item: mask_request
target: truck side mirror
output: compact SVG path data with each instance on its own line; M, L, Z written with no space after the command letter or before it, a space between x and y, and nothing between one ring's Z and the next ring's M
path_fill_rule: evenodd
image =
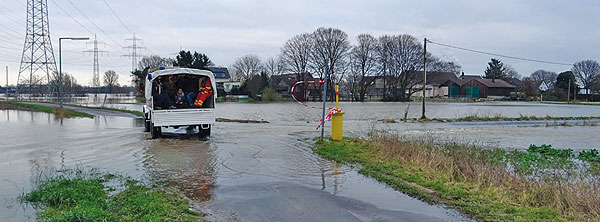
M148 80L152 80L152 74L148 74L147 76Z

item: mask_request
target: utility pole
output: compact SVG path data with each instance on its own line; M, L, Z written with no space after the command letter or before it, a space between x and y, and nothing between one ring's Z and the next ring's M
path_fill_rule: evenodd
M327 64L325 68L324 82L323 99L322 114L321 137L321 141L323 140L324 136L325 119L325 115L327 96L327 84L329 72L329 68Z
M574 97L573 102L576 103L577 88L577 86L578 85L574 84L573 91Z
M426 91L426 60L427 48L426 50L427 44L427 38L424 38L424 46L423 63L424 61L423 68L423 87L422 92L423 90L422 107L422 114L421 119L426 119L425 111Z
M569 105L570 101L570 92L571 84L571 80L569 77L568 88L567 102Z
M8 90L9 90L8 75L8 66L6 66L6 92L5 90L6 98L7 102L9 99L9 95Z
M136 70L137 60L138 57L142 57L144 55L140 55L139 52L140 49L144 49L147 48L139 45L138 46L138 42L142 43L144 41L141 39L136 37L135 34L136 33L133 33L133 37L125 40L130 41L133 43L130 45L123 48L126 49L130 50L130 53L121 56L127 57L131 57L132 59L132 68L131 70L132 72Z
M24 85L28 85L28 93L32 96L34 86L38 86L47 85L47 94L49 97L52 93L50 74L57 71L56 62L52 47L50 35L48 13L47 0L27 0L27 11L26 30L25 41L22 54L19 72L17 80L17 93L18 95Z
M99 86L100 86L99 71L99 64L98 59L99 55L104 55L105 52L108 56L108 51L99 50L98 48L98 44L106 44L103 42L101 42L97 40L96 33L93 41L87 42L87 44L93 44L93 50L90 50L84 51L84 55L86 53L93 54L93 60L94 58L93 65L93 71L92 86L96 88L96 91Z

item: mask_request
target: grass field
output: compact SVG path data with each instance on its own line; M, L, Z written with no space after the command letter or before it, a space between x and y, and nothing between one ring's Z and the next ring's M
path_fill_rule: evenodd
M395 135L380 133L372 133L368 139L345 139L341 142L327 141L320 141L316 143L314 151L326 159L359 166L359 172L385 183L396 189L427 202L443 204L456 209L475 219L485 221L600 221L600 181L598 175L600 164L600 157L597 150L586 151L576 154L571 150L559 150L546 145L529 147L528 151L507 151L500 149L486 149L479 147L457 144L438 144L425 140L406 140Z
M57 175L37 182L39 186L34 190L24 195L21 199L32 204L39 209L37 215L39 221L172 221L199 221L201 214L191 209L187 200L177 193L147 186L133 180L110 174L81 173L66 175Z
M58 118L73 118L77 117L88 118L94 118L93 115L68 109L62 109L43 106L13 101L3 101L5 102L0 102L0 106L4 107L7 109L14 109L30 111L50 113L54 114Z

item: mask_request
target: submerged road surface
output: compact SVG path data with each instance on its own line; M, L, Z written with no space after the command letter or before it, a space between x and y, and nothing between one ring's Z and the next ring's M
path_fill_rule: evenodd
M95 109L76 109L96 115L94 119L79 118L60 120L54 119L52 114L21 111L0 111L0 141L0 153L0 215L10 221L24 221L35 217L35 211L31 206L19 204L18 197L21 193L30 190L41 173L60 168L94 168L127 175L149 182L179 189L193 201L195 207L207 214L206 219L212 221L445 221L469 220L455 211L425 203L407 196L371 179L358 174L354 169L322 159L311 151L315 135L314 124L306 122L303 117L285 121L273 121L268 124L216 123L210 141L199 141L193 137L181 136L152 140L143 130L143 120L115 115L102 115ZM233 116L224 112L225 117L239 119L260 119L243 112Z

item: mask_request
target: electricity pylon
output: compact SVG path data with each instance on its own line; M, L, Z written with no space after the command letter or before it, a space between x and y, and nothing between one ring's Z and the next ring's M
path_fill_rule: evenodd
M84 53L93 54L93 60L94 58L93 65L93 70L92 87L96 88L100 87L100 82L99 73L100 75L99 68L99 63L98 59L100 55L104 55L104 54L108 55L108 51L99 50L98 45L101 44L105 45L105 43L97 40L97 38L95 34L94 36L94 40L91 41L86 44L93 44L93 50L88 50L84 51Z
M131 71L134 72L136 69L137 62L137 58L144 56L138 53L140 49L144 49L147 47L144 47L138 44L138 42L143 42L143 40L135 36L135 33L133 33L133 37L125 40L133 42L132 43L132 44L123 48L130 50L129 54L122 55L122 56L127 57L131 57L132 59L132 67Z
M27 18L26 33L17 84L17 95L23 91L23 86L27 86L27 93L32 95L38 92L43 95L43 86L47 85L47 95L52 95L51 78L50 80L51 73L56 72L57 68L50 37L47 0L27 0ZM37 92L34 92L34 87L37 87Z

